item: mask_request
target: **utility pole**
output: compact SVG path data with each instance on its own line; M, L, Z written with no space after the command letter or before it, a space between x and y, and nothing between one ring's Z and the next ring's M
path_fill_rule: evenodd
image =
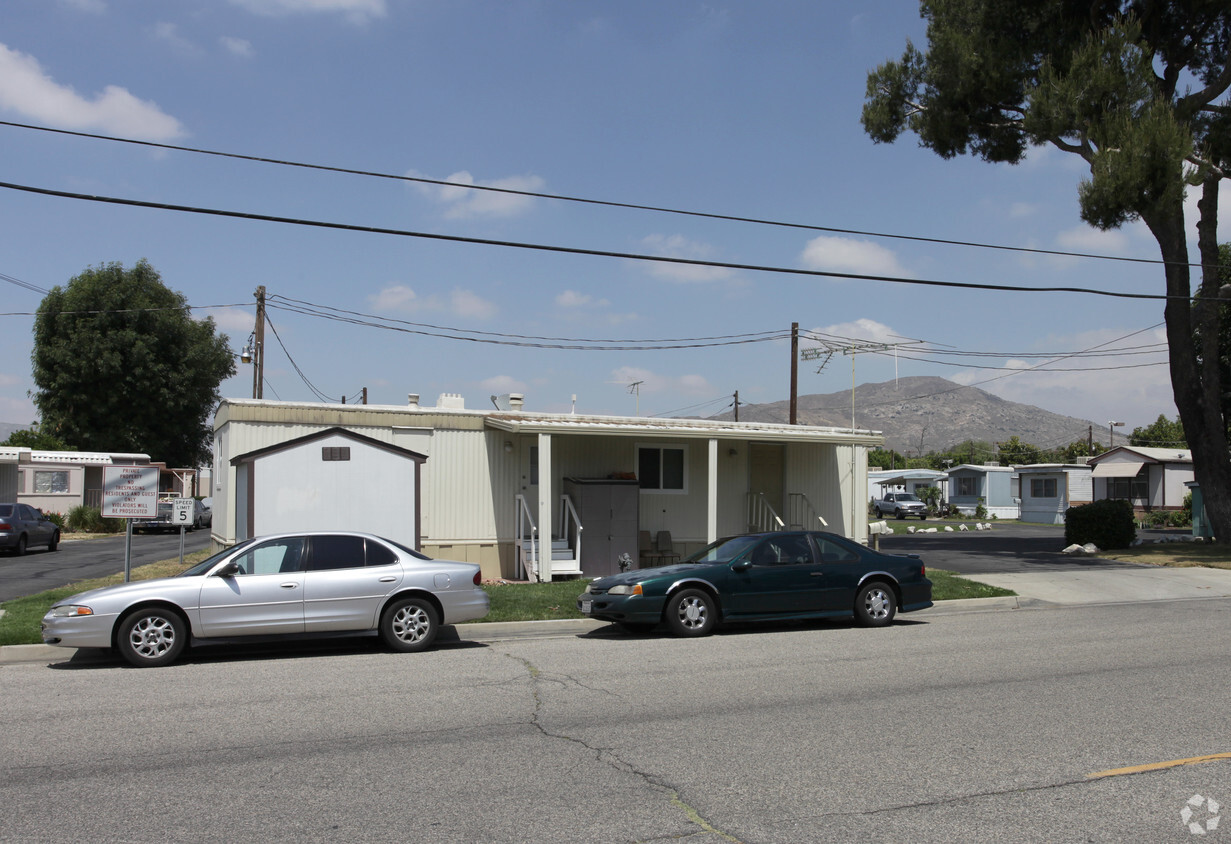
M739 421L739 391L737 390L734 394L734 421L737 422Z
M361 402L364 406L368 404L368 391L365 385L362 389L362 393Z
M266 289L263 285L258 287L255 293L257 303L256 310L256 319L254 331L253 360L254 370L253 399L263 399L263 357Z
M791 328L791 355L789 424L797 425L797 387L798 369L799 339L798 322L793 322Z

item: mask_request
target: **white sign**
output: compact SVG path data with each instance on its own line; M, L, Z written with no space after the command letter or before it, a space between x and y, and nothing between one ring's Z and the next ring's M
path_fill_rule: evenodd
M174 525L193 525L195 513L195 499L189 498L178 498L173 500L173 510L171 523Z
M104 482L101 516L108 518L154 518L157 514L159 471L158 467L138 466L104 466L103 478Z

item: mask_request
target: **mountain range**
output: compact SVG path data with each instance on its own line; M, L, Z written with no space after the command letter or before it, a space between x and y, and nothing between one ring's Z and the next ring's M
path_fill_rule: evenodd
M1033 406L1006 400L977 388L964 386L940 377L912 376L886 382L860 385L853 390L855 428L877 430L885 435L885 448L915 455L944 450L967 440L998 442L1018 436L1021 441L1045 449L1065 446L1075 441L1087 439L1093 426L1096 441L1101 427L1088 420L1058 414ZM797 420L798 424L849 428L852 423L852 391L805 395L797 398ZM789 422L789 400L761 404L742 404L739 408L739 421ZM730 411L711 418L729 420L735 415ZM1104 427L1102 442L1107 439Z

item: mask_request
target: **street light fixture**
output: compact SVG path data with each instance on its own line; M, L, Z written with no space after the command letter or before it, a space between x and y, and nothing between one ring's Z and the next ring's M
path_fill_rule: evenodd
M1109 433L1109 450L1114 447L1114 427L1122 427L1126 424L1122 421L1108 421Z

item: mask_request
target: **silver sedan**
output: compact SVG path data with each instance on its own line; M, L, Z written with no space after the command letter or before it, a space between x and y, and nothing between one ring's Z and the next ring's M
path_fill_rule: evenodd
M489 610L489 596L481 589L478 565L432 559L390 540L363 533L323 532L264 536L238 543L176 576L105 587L74 595L54 605L42 619L43 642L66 647L114 648L134 666L162 666L177 658L192 638L202 640L250 636L316 634L375 631L391 649L410 653L430 647L440 625L482 618Z

